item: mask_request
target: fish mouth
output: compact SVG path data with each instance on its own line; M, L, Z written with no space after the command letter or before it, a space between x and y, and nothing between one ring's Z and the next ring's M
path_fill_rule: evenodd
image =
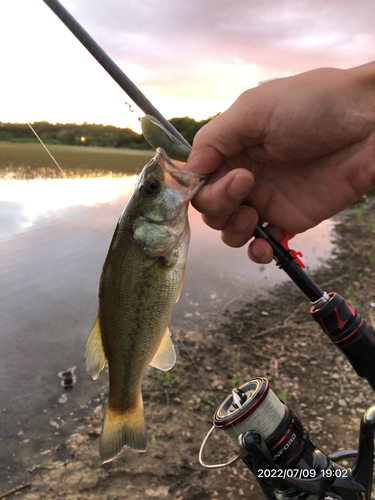
M175 182L184 189L184 193L188 201L190 201L203 185L208 177L207 175L201 175L190 172L183 169L178 166L171 160L163 149L159 147L157 149L155 158L163 170L164 174L169 174Z

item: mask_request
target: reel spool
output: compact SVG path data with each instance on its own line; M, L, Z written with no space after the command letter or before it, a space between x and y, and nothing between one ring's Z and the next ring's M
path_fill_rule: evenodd
M269 387L268 379L263 378L257 378L246 383L239 388L232 391L232 395L227 398L220 406L217 410L214 416L214 426L223 430L238 452L240 448L238 439L243 433L249 430L255 431L261 435L265 441L278 427L282 421L286 412L286 408Z
M277 397L269 387L268 379L264 378L256 378L238 388L233 390L231 395L219 406L215 413L214 417L213 426L206 436L201 446L199 457L200 464L207 468L220 468L231 464L246 456L247 452L243 447L239 439L242 434L250 430L252 430L260 434L264 440L268 440L280 427L284 427L283 423L290 414L289 410ZM209 437L215 429L222 429L239 454L233 459L223 464L208 465L203 462L203 451Z
M286 468L296 464L304 457L304 465L309 468L314 460L310 453L304 456L309 440L307 433L298 419L290 410L274 393L269 387L268 379L262 377L254 379L244 384L238 389L234 389L231 394L217 409L214 416L213 426L202 443L199 455L200 464L207 468L218 468L227 466L241 459L245 459L248 455L246 434L250 431L259 435L267 445L273 466ZM203 451L209 437L215 429L222 429L238 453L234 459L222 464L207 465L203 462ZM315 450L315 444L311 448Z

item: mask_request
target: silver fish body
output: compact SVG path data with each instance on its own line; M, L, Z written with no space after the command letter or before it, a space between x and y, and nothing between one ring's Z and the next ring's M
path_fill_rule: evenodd
M202 178L175 166L161 149L153 160L144 167L135 189L118 222L102 271L99 293L99 311L86 348L86 369L93 379L97 379L107 360L109 368L110 390L103 425L100 447L101 461L106 462L116 457L126 445L137 451L145 451L147 447L147 434L143 413L141 386L145 371L149 364L163 370L168 370L173 367L176 357L168 327L182 284L190 236L187 212L189 201L202 185Z

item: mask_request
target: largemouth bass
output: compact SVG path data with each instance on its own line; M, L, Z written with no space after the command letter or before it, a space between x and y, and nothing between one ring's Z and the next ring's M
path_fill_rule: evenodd
M149 364L164 371L171 369L175 365L176 356L168 327L174 306L178 299L182 284L190 236L190 232L187 214L188 203L204 182L202 177L182 169L173 164L162 150L158 149L156 156L144 167L134 191L118 221L102 271L99 292L99 311L87 343L85 358L87 372L96 381L107 360L109 368L109 396L106 408L100 445L100 453L103 463L114 459L125 446L141 452L147 450L147 433L144 419L141 386L145 371Z

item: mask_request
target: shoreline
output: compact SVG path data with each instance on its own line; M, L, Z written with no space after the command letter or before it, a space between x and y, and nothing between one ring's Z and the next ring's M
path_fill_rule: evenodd
M145 455L126 450L113 462L99 468L98 445L106 394L102 392L98 397L82 406L67 425L71 432L67 440L37 456L24 484L32 484L20 494L27 500L34 500L63 497L67 499L162 498L185 499L246 497L245 492L252 491L252 499L264 498L251 473L240 463L222 470L207 471L198 464L198 453L201 442L212 424L212 416L217 406L229 393L234 380L239 385L256 376L266 376L275 394L284 392L289 406L298 416L320 448L329 453L340 448L356 448L360 418L367 407L371 405L372 391L355 373L342 354L332 346L309 315L310 303L292 282L277 286L267 298L261 298L234 311L228 311L221 317L212 315L205 330L183 331L178 332L189 353L179 344L176 364L168 380L163 373L150 369L145 377L143 388L146 421L148 426L149 450ZM375 218L374 203L368 200L345 217L336 226L337 253L321 268L312 277L322 289L339 292L371 325L375 318L371 304L374 300L373 286L375 279ZM219 459L215 449L208 448L205 460L215 464ZM224 458L233 453L229 444L217 437L216 444L224 448ZM189 359L190 354L210 387L209 389Z

